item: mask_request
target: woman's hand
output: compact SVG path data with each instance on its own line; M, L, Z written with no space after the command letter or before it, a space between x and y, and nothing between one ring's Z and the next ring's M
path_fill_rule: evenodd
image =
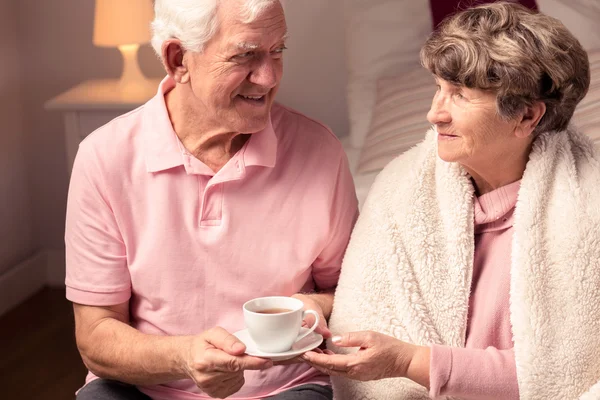
M307 352L302 357L307 363L320 371L329 375L346 377L357 380L366 381L397 377L406 377L426 387L429 387L429 363L430 351L429 347L419 346L403 342L390 336L375 332L354 332L335 337L331 340L337 347L360 347L357 353L345 355L336 354L328 350L321 354L314 352Z

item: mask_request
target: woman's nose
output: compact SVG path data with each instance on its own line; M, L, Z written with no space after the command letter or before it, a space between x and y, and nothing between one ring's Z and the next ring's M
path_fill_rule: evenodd
M435 125L443 123L447 123L451 121L451 117L448 110L447 97L438 92L434 97L432 103L431 107L427 115L427 119L431 124Z

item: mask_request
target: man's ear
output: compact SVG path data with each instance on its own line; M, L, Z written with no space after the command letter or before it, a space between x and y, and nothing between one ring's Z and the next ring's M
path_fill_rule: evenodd
M530 106L526 107L524 114L522 115L517 127L515 134L521 138L525 138L531 135L545 114L546 110L546 106L544 102L540 101L536 101Z
M164 42L162 46L162 57L163 65L169 76L170 76L178 83L186 84L189 80L189 71L186 64L185 59L186 50L183 47L179 39L169 39Z

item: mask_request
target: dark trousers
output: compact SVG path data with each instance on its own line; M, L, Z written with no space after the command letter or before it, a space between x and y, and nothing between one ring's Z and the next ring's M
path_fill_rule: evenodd
M151 398L141 392L134 386L115 381L102 379L96 379L88 384L78 392L76 400L151 400ZM269 398L276 400L332 400L333 396L331 387L311 384L296 387Z

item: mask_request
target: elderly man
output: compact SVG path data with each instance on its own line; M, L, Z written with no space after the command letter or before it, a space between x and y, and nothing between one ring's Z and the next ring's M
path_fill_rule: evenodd
M168 74L161 84L156 96L143 106L111 122L89 136L81 145L72 174L66 222L67 296L74 304L77 343L84 362L91 372L77 399L204 399L210 397L244 399L332 399L328 379L306 364L274 365L271 360L245 355L245 346L231 334L244 327L241 305L251 298L270 295L297 296L326 319L331 314L332 290L337 283L341 262L357 213L357 203L345 156L337 139L327 128L301 114L273 103L281 79L287 30L282 6L278 0L155 0L154 44ZM319 332L331 335L323 323Z

